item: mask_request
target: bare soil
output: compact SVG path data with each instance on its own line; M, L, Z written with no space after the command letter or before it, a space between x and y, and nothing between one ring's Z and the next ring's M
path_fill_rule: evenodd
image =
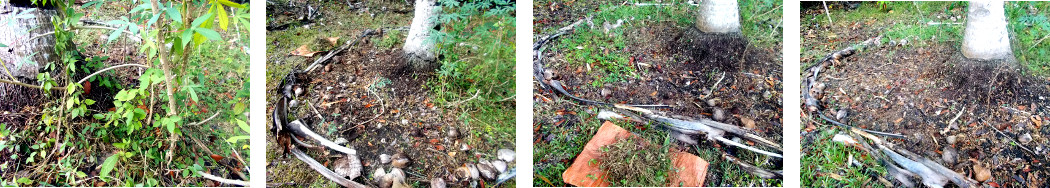
M372 41L390 33L379 33L365 38L345 52L335 57L323 67L306 74L307 86L296 107L289 114L306 120L312 130L331 140L344 139L349 141L345 146L356 150L363 166L362 176L353 181L375 186L371 175L377 168L390 169L392 164L382 164L379 160L382 154L392 155L400 153L411 158L411 163L404 169L409 184L416 186L429 186L429 181L436 178L452 181L448 178L455 168L467 163L475 163L481 159L495 160L497 149L514 148L513 138L498 138L494 140L476 125L468 125L457 115L464 113L455 108L434 103L431 92L426 83L435 76L433 72L415 72L404 58L399 44L392 48L377 47ZM271 131L267 136L268 166L267 183L294 187L323 185L337 186L292 156L284 154ZM286 44L271 48L269 65L301 70L326 53L322 52L310 58L287 55L301 44ZM320 35L302 34L305 40L327 49L334 48L323 41L324 37L343 37L340 41L357 39L362 31L375 28L336 26L314 26L323 31ZM270 80L267 115L272 114L274 103L280 95L274 89L280 81ZM306 152L327 166L336 156L315 150ZM456 128L460 135L458 139L449 137L448 129ZM339 10L333 8L321 14L335 17ZM454 187L465 187L471 184L465 182L448 182ZM383 14L411 14L411 12L385 11ZM269 74L284 75L288 72L274 72L281 69L271 69ZM348 22L340 17L326 22ZM269 31L270 35L281 32L296 32L289 30ZM390 23L394 25L408 25L408 19L397 23ZM369 16L355 11L350 16L358 15ZM377 11L378 7L370 7L366 10ZM395 10L400 6L411 7L400 5L388 7ZM336 33L348 33L341 36ZM489 186L495 182L489 180Z
M967 59L961 55L957 45L937 43L927 46L894 46L884 43L877 47L871 47L825 70L819 79L827 84L823 101L827 109L824 113L834 117L839 112L848 112L843 123L873 130L904 134L908 139L893 139L892 142L908 150L936 161L968 177L973 177L972 162L966 160L972 158L992 168L993 179L989 181L1005 187L1042 186L1049 175L1046 135L1050 134L1049 122L1045 117L1050 116L1048 78L1025 74L1009 61L982 62ZM802 33L813 33L805 41L814 42L808 45L829 53L843 49L850 43L859 43L880 33L879 27L855 27L830 29L826 26L803 25ZM804 115L803 148L814 142L828 142L815 140L815 133L833 125L813 122L820 117ZM942 160L942 154L947 150L956 150L960 155L958 160ZM1032 141L1025 143L1011 143L1024 134L1031 134ZM950 121L961 113L956 124ZM1023 151L1022 146L1035 152ZM955 139L954 143L949 143L949 137ZM833 40L824 36L837 36Z
M630 54L631 62L624 62L637 69L629 74L637 74L638 78L627 76L623 82L605 83L603 88L595 88L590 83L604 76L588 72L588 67L566 61L569 52L547 49L544 53L545 69L551 71L552 80L560 80L569 92L582 98L613 103L640 104L664 104L673 106L667 112L678 115L711 118L713 107L705 104L708 99L721 100L716 106L725 110L728 117L724 123L741 125L740 117L755 120L757 135L770 139L774 142L782 142L782 70L779 46L759 47L750 45L744 37L737 35L717 35L705 34L690 26L683 27L670 22L663 23L632 28L625 32L628 45L623 51ZM588 138L596 131L597 124L582 124L596 121L592 115L582 117L574 112L598 113L593 107L581 106L551 91L546 91L536 84L535 117L535 147L542 147L554 140L572 140L582 136ZM570 11L549 12L542 7L537 7L537 32L544 26L559 28L574 22L582 16ZM570 166L578 153L541 156L535 156L536 170L558 166ZM708 175L706 183L710 186L723 186L735 183L723 182L724 172L713 171ZM717 143L701 141L700 148L721 147ZM646 130L645 126L625 127L633 132ZM768 168L779 169L781 163L773 160ZM675 142L678 147L689 148L688 144ZM556 177L545 177L553 181L562 181ZM557 39L547 45L553 46L558 43ZM692 154L697 154L698 150L688 149ZM537 36L544 36L551 33L537 33ZM712 166L733 164L712 163ZM735 149L723 148L735 153ZM572 132L561 132L565 128ZM579 27L588 27L585 23Z

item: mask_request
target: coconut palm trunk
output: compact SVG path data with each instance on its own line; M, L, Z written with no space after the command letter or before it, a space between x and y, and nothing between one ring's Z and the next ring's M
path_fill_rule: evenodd
M436 17L440 11L436 0L416 0L415 5L414 16L411 23L410 29L403 48L406 58L409 62L414 70L420 71L434 68L434 64L436 59L435 55L433 51L434 45L432 41L426 41L431 35L431 31L437 25L437 21Z
M696 27L702 31L708 33L740 33L740 17L738 4L736 0L711 0L701 2L699 6L699 12L696 23Z
M52 35L41 37L32 40L28 40L34 36L54 31L50 19L58 13L53 8L35 6L26 0L10 0L0 5L0 42L8 47L0 47L0 59L3 65L0 69L0 79L11 80L17 80L24 83L36 84L35 80L42 67L48 62L53 62L57 60L54 50L55 39ZM0 111L16 111L24 106L38 104L40 100L41 90L12 84L0 83L0 106ZM27 15L33 15L33 18L15 18L20 13L24 13L32 9L36 9Z
M1000 1L970 1L962 50L964 56L971 59L982 60L994 60L1011 59L1013 56L1007 29L1007 21L1004 9L1004 2Z

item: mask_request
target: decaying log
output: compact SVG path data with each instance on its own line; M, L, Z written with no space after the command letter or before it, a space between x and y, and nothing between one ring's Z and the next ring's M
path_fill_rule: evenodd
M334 172L330 170L323 165L316 161L308 155L299 150L295 148L291 148L290 151L292 153L299 159L305 163L311 168L320 173L326 178L335 182L345 187L358 188L367 188L367 186L341 177Z

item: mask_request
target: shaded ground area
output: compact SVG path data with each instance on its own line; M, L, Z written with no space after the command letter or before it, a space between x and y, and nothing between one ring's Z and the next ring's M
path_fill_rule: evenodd
M493 132L492 127L513 127L513 122L475 122L466 112L450 103L443 104L436 101L428 82L436 78L433 72L413 72L402 56L401 47L412 15L411 6L399 1L351 1L349 7L344 1L327 1L313 7L320 7L318 18L310 23L294 22L302 15L286 13L305 8L307 4L296 4L271 16L267 26L292 25L285 28L268 31L267 43L269 58L267 62L268 114L272 113L279 91L273 90L292 69L303 70L326 52L317 53L313 58L289 55L304 45L313 51L334 49L345 42L356 40L364 30L385 28L383 32L365 38L318 70L306 74L306 87L289 114L307 121L312 130L331 140L346 140L345 146L356 150L363 165L362 176L354 180L365 185L377 186L371 173L380 167L388 171L393 165L381 163L379 155L403 154L412 160L405 169L408 183L414 187L427 187L435 177L448 181L454 169L466 163L476 163L481 159L496 160L498 149L513 148L513 130ZM304 164L293 156L284 154L271 131L267 136L267 182L269 186L292 187L329 187L338 186ZM309 154L322 163L328 165L336 159L333 154L310 149ZM469 182L448 182L454 187L469 186ZM338 42L334 47L327 39L339 36ZM458 137L449 136L449 129L457 129ZM513 180L504 184L514 185ZM286 1L277 4L289 5Z
M39 89L29 96L41 101L38 105L22 106L13 111L0 110L0 184L18 186L231 186L202 178L195 171L207 172L223 178L236 179L231 171L237 171L249 175L239 161L250 162L248 139L227 141L230 137L247 136L247 129L238 128L237 121L248 122L246 109L234 110L238 106L248 106L248 54L244 50L248 43L249 31L243 27L249 23L231 23L228 31L216 30L224 40L206 42L199 50L211 53L192 53L180 62L193 70L186 72L184 87L193 84L196 89L193 100L185 93L176 94L183 120L180 125L181 139L173 144L165 140L173 135L156 123L143 119L138 130L129 132L124 122L109 122L99 117L103 114L114 111L114 95L122 89L130 89L139 86L139 77L146 69L127 67L104 72L87 80L77 97L97 101L91 105L86 105L86 113L76 118L68 118L66 122L45 122L46 114L68 115L69 111L59 112L63 91L52 91L50 96L39 96ZM78 80L104 67L126 64L151 64L140 50L143 44L124 34L110 42L106 42L111 30L77 29L67 42L76 48L76 74L68 78L60 78L59 84L65 84L67 80ZM75 13L85 13L83 21L103 22L128 16L129 2L102 2L99 6L114 7L98 9L78 3L70 10ZM149 101L145 100L136 107L147 112L143 116L159 117L163 110L159 101L155 106L146 106ZM105 180L100 177L101 166L106 158L123 154L128 157L119 157ZM214 161L233 164L239 169L227 169ZM193 122L201 122L214 115L214 119L195 126L184 125ZM161 85L157 85L150 93L160 95ZM230 9L231 15L235 12L247 14L247 10ZM216 156L208 156L201 148L211 150ZM192 139L211 141L197 145ZM39 19L63 21L56 17ZM165 158L167 152L172 152L170 160ZM36 62L42 65L52 62ZM55 71L52 76L62 74Z
M894 144L935 161L967 177L974 178L974 160L991 169L992 177L986 184L994 186L1019 187L1043 187L1049 174L1046 135L1050 133L1044 118L1048 113L1048 78L1019 72L1015 66L1002 65L1010 62L977 62L965 59L960 52L962 25L932 25L928 22L965 23L965 7L951 2L907 3L886 5L896 13L882 11L881 4L869 3L858 4L856 10L845 4L833 4L836 24L828 24L822 7L811 7L803 9L803 68L824 57L818 53L831 53L873 37L882 36L882 40L861 52L825 69L818 79L826 84L822 101L826 109L824 113L846 124L879 131L903 134L907 139L889 139ZM816 115L803 114L802 168L803 186L857 186L861 185L896 186L901 184L883 185L875 177L886 176L886 170L864 152L832 142L830 136L845 131L821 120ZM905 18L923 11L932 11L924 18ZM860 160L866 167L845 164L852 159ZM885 15L867 17L878 12ZM1021 60L1020 65L1033 63ZM1007 9L1015 5L1008 3Z
M714 35L701 33L692 26L696 8L683 2L668 2L674 6L645 6L610 4L589 1L557 2L535 1L536 36L542 37L581 19L586 20L571 32L546 44L544 55L545 76L553 80L560 80L569 92L582 98L612 103L641 104L664 104L673 106L665 111L676 115L711 118L715 110L724 112L724 123L742 126L742 121L753 121L755 126L751 127L758 135L778 143L782 141L781 62L779 41L758 46L752 41L764 39L759 37L744 38L739 35ZM561 174L574 160L603 121L595 117L599 109L595 106L583 106L565 97L543 89L537 84L534 97L534 139L535 186L568 186L562 180ZM650 142L684 150L697 155L711 163L705 184L709 186L780 186L780 179L761 179L739 169L735 164L722 160L720 154L725 151L742 158L746 162L768 169L783 169L779 160L707 141L692 145L677 141L655 124L633 124L629 122L616 122L622 127L640 135ZM778 5L771 2L746 2L740 6L764 7L758 13L767 12ZM779 15L773 18L761 17L761 21L747 22L747 26L779 21ZM772 32L766 29L763 34L780 33L778 29ZM743 17L756 16L753 12ZM623 26L611 27L620 22Z

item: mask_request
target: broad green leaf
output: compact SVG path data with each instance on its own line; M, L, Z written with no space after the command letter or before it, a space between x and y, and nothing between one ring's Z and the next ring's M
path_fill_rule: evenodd
M199 99L197 94L194 88L196 87L186 87L186 89L190 94L192 100L196 102L199 102Z
M235 136L233 137L232 137L226 140L227 142L231 143L235 143L240 140L244 139L248 139L250 137L248 136Z
M6 44L0 43L0 47L8 47Z
M110 34L107 39L107 43L109 43L113 41L119 37L122 33L122 31L128 26L120 26L117 30L113 30Z
M218 14L217 17L219 21L219 25L222 30L227 30L228 26L229 20L227 13L224 8L221 8L221 7L217 9Z
M102 165L100 171L99 177L100 177L105 181L107 181L106 177L109 177L109 173L112 171L116 164L118 159L118 155L114 154L107 158Z
M242 9L247 8L243 5L232 2L228 0L215 0L218 2L223 5L231 7L240 8Z
M194 30L199 34L203 35L205 37L210 40L222 40L220 35L216 32L213 30L205 28L195 28Z
M174 20L175 22L182 23L181 13L179 11L176 6L172 6L165 9L165 13L169 18L170 19Z
M174 123L172 119L168 118L166 118L166 122L164 123L167 129L171 134L175 134L175 129L176 123Z
M246 105L242 102L237 102L234 107L233 114L235 115L243 113L246 107Z
M91 99L86 99L82 102L84 102L84 104L88 105L92 105L96 103L97 102Z
M192 22L191 26L195 28L198 27L206 21L211 19L212 18L212 14L211 13L207 13L198 17Z
M183 31L179 40L181 40L182 45L177 48L180 48L185 47L191 40L192 39L193 31L189 29Z
M248 124L244 121L239 119L235 119L239 127L244 131L248 133L250 133L250 128Z

